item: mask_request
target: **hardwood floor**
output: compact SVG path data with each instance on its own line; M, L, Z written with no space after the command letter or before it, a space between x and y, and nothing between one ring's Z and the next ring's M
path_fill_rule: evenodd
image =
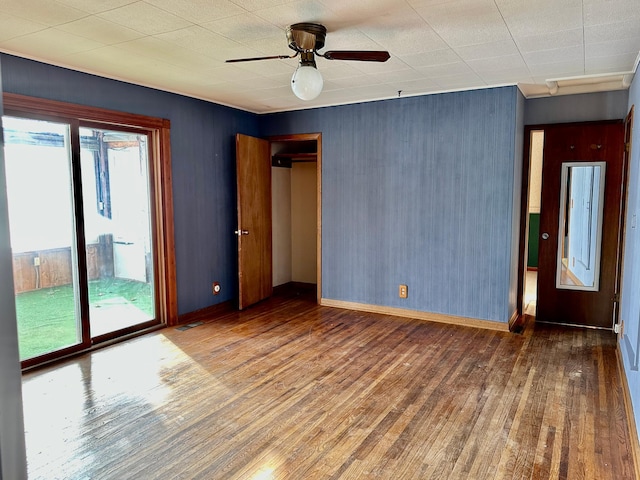
M609 332L530 324L523 335L416 321L317 306L304 296L277 296L241 313L236 311L188 330L167 329L24 375L24 405L30 478L35 479L430 479L634 479L622 389L615 356L615 337Z

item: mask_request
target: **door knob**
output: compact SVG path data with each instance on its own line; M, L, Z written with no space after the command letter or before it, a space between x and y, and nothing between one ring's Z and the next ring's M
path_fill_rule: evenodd
M549 238L549 234L545 232L541 235L543 240L547 240Z
M249 231L247 230L236 230L234 233L239 236L244 235L248 235L249 233Z

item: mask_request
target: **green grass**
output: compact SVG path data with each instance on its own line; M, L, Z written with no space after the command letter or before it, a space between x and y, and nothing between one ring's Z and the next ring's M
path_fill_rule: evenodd
M73 285L60 286L16 294L16 301L20 354L21 359L27 359L78 343L80 335L76 320ZM140 282L121 279L104 279L89 282L90 307L108 309L110 303L118 302L132 305L146 313L150 318L154 318L151 285Z

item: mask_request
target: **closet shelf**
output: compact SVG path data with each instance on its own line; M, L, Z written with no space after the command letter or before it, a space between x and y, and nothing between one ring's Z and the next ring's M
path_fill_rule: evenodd
M317 153L278 153L272 156L273 160L282 159L287 159L293 161L317 161Z

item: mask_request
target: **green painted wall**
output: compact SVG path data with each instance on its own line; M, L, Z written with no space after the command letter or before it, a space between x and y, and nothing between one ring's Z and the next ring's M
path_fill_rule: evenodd
M527 267L536 267L537 269L538 263L539 235L540 213L529 213L529 227L528 250L528 254Z

